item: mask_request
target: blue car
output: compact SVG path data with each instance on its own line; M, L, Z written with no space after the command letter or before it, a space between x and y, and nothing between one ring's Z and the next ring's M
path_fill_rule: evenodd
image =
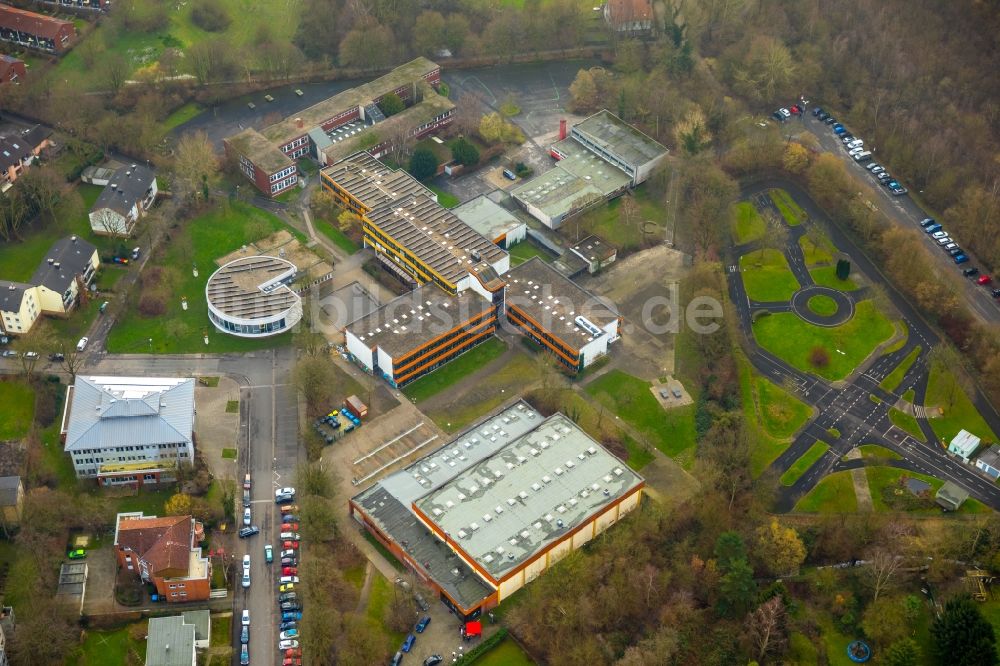
M243 625L241 632L241 644L245 645L249 643L249 626Z
M413 646L415 642L415 637L413 634L409 634L404 641L401 648L402 652L409 653Z
M291 629L297 629L297 621L284 621L279 626L279 631L285 631Z
M924 229L927 234L931 234L941 230L943 225L935 223L928 226Z
M416 624L415 629L415 633L422 633L427 627L431 621L431 616L425 616Z
M835 134L840 135L846 133L846 129L843 125L837 124L833 126L833 130Z
M282 621L298 621L302 619L302 615L301 611L286 611L282 613Z
M957 264L961 264L969 261L969 258L964 254L960 254L954 257L954 262Z

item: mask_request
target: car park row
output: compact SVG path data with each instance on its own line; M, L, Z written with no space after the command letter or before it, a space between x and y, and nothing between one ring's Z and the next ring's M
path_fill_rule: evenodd
M302 617L302 608L298 594L300 583L298 575L300 535L297 531L299 526L297 513L298 507L292 503L295 499L295 488L280 488L275 491L275 501L278 505L282 518L279 534L281 545L279 556L280 574L278 578L277 599L280 615L279 633L277 647L282 658L282 666L301 666L302 660L298 623ZM250 501L250 474L244 481L244 502L243 527L239 533L240 538L248 538L259 533L259 528L252 524ZM240 650L240 665L245 666L249 665L250 611L244 608L241 615ZM248 553L243 559L242 587L250 588L250 565L251 557ZM270 543L262 547L266 563L270 566L274 561L274 548Z

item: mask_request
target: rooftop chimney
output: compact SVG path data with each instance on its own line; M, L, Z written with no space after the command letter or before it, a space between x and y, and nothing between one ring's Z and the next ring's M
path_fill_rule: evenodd
M565 139L567 135L567 122L565 119L561 119L559 123L559 139L560 141Z

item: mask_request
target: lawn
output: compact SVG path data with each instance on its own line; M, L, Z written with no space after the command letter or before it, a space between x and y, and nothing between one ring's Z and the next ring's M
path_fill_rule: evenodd
M836 276L836 266L823 266L825 267L813 268L808 271L817 285L824 286L844 291L853 291L858 289L859 287L849 276L847 280L841 280Z
M975 407L953 373L935 364L931 369L925 402L925 406L939 406L944 412L942 417L929 419L929 422L937 436L948 443L962 428L987 441L996 442L997 438Z
M173 111L167 118L162 121L161 126L165 133L191 120L202 113L205 109L195 102L188 102Z
M805 453L792 464L780 478L781 483L786 486L791 486L819 460L829 450L829 446L824 442L820 441L816 441Z
M20 381L0 381L0 403L4 415L0 419L0 441L20 439L29 432L34 415L35 395L31 387Z
M750 468L752 476L757 479L788 445L788 440L773 436L765 426L765 420L763 413L767 414L767 424L776 432L787 433L799 417L795 416L797 400L782 389L756 374L749 362L741 352L737 352L737 366L739 374L742 404L747 426L753 434Z
M876 511L888 512L897 511L886 501L885 492L891 493L902 498L906 498L912 505L907 511L920 514L941 514L941 509L933 502L933 494L943 485L943 481L934 477L906 470L885 466L870 466L865 468L873 502L873 506ZM899 488L900 480L904 476L921 480L931 485L929 500L921 501L904 488ZM975 514L989 512L990 509L978 501L970 498L958 509L957 514Z
M509 251L510 254L511 266L516 266L528 260L533 257L537 257L546 262L551 262L554 258L552 254L527 238L511 247Z
M820 327L809 324L791 312L777 313L759 318L753 325L754 335L762 347L800 369L830 380L838 380L846 377L883 342L891 337L894 329L892 323L877 309L872 301L867 300L857 304L853 318L844 324L836 327ZM830 362L820 367L815 367L810 361L810 353L816 346L826 349Z
M247 352L287 344L292 334L284 333L264 339L250 339L224 334L214 327L208 318L205 289L208 279L217 268L215 259L237 249L244 244L258 240L280 229L287 228L276 216L248 205L234 203L225 207L218 207L189 222L176 232L172 243L146 266L145 275L154 265L162 270L164 286L173 297L167 301L165 314L157 317L144 317L131 304L113 326L107 340L107 350L112 353L157 353L162 354ZM180 296L187 296L189 308L183 311ZM194 277L191 268L192 263L199 269L199 277ZM204 344L202 336L208 333L209 345Z
M837 251L830 240L825 237L817 241L817 244L813 244L812 239L807 236L801 236L798 241L807 267L824 266L831 264L833 260L833 254Z
M740 257L740 268L747 294L750 299L762 302L781 301L788 301L800 286L790 269L783 253L773 249L766 249L762 251L753 251Z
M496 337L489 337L484 342L461 354L461 355L408 385L403 389L403 393L413 401L420 402L451 386L465 377L502 355L507 349L506 345Z
M916 360L922 350L920 346L916 346L900 363L879 385L879 387L889 392L894 392L902 381L906 373Z
M131 653L138 655L140 664L145 660L146 646L145 641L139 640L132 640L129 636L129 626L111 631L104 631L88 630L83 641L80 654L74 663L78 666L95 666L109 664L119 664L134 663L127 657Z
M458 206L461 202L457 196L431 184L426 186L437 195L438 203L445 208L453 208Z
M830 316L836 313L838 309L837 303L832 297L820 294L809 298L807 302L807 308L814 313L821 316Z
M809 419L811 412L810 406L801 401L784 389L776 385L763 376L756 376L754 384L757 412L761 423L770 436L781 438L789 438Z
M360 250L359 246L349 238L333 224L323 220L316 220L316 226L321 233L327 237L339 248L349 255L353 255Z
M772 189L768 192L773 202L789 226L796 226L802 223L807 217L804 210L795 202L785 190L779 189Z
M645 184L633 189L632 196L639 209L637 219L644 223L624 224L619 213L619 208L624 197L619 197L605 205L598 206L566 223L562 229L566 238L583 237L589 233L596 234L613 245L623 250L637 248L646 240L651 238L655 242L660 242L663 238L662 229L666 228L668 215L667 208L659 198L649 193L649 189Z
M766 228L765 221L751 202L744 201L736 204L731 208L733 233L736 245L741 245L762 237Z
M652 444L667 456L676 457L695 443L696 435L694 419L695 404L668 410L663 409L650 390L650 384L638 378L618 370L611 370L588 384L585 388L586 393L594 397L616 415L647 437Z
M210 645L214 647L217 646L229 646L231 639L231 628L232 616L226 616L216 615L211 617L211 630Z
M896 426L903 430L922 442L926 442L926 438L922 431L915 417L900 410L894 407L890 407L889 412L890 421Z
M176 491L172 488L153 491L140 490L137 495L120 497L115 500L115 507L117 512L130 512L141 511L146 515L153 515L160 516L164 515L164 506L166 502Z
M406 634L391 631L385 625L385 616L394 596L394 584L385 577L377 569L373 572L366 613L367 617L376 623L391 640L394 645L401 644Z
M866 444L858 447L863 459L870 460L887 460L902 459L902 456L891 450L879 445L870 444Z
M228 413L238 413L239 409L239 400L227 400L225 412Z
M796 511L811 513L852 513L857 511L857 502L850 471L841 471L826 476L808 493L799 500L795 506Z
M473 662L478 666L534 666L535 662L530 659L529 657L514 640L508 637Z

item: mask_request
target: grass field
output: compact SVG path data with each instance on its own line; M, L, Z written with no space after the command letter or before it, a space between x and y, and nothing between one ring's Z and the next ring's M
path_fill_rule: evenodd
M133 307L128 307L111 330L107 342L108 351L114 353L213 353L246 352L288 344L291 333L285 333L261 339L247 339L224 334L216 329L208 318L205 291L207 280L216 269L215 259L237 249L243 244L252 242L286 227L278 218L271 214L243 204L233 204L225 208L219 207L189 222L178 232L164 254L149 262L163 269L169 292L176 296L167 300L165 316L144 317ZM181 296L186 296L189 306L186 312L181 307ZM192 263L199 268L199 277L194 277L191 270ZM210 343L206 346L201 337L207 332ZM147 264L145 272L149 272L151 266Z
M812 513L854 513L857 509L857 502L850 471L841 471L826 476L808 493L799 500L795 506L796 511Z
M799 458L798 458L780 478L781 483L786 486L791 486L830 449L825 442L817 441Z
M769 192L772 200L786 222L791 226L796 226L802 223L807 217L804 211L790 196L785 190L779 189L771 189Z
M889 392L895 392L907 372L913 364L921 352L921 347L916 346L900 363L879 385L883 389Z
M367 617L378 625L383 633L389 638L393 645L398 645L405 639L405 634L390 630L385 624L385 616L394 596L393 584L377 570L372 575L370 591L366 613Z
M832 298L825 295L819 294L809 298L807 302L807 307L816 314L822 316L830 316L836 313L838 309L836 301Z
M131 653L137 655L140 663L144 663L146 651L146 641L136 641L129 638L129 626L111 631L101 631L91 630L86 632L86 637L83 642L79 658L67 663L73 663L77 666L98 666L108 664L121 664L134 663L127 656Z
M926 396L924 405L940 407L944 411L943 417L928 419L936 435L946 442L950 441L960 429L964 429L988 441L996 442L997 438L973 404L953 373L936 365L931 368Z
M429 184L426 186L437 195L439 204L445 208L453 208L458 206L461 202L459 198L453 194L433 185Z
M890 321L876 309L872 301L867 300L857 304L853 318L841 326L833 327L819 327L805 322L792 312L777 313L762 317L753 324L754 335L762 347L800 369L827 379L838 380L847 376L882 342L890 338L893 332L893 327ZM829 353L829 363L824 367L814 367L809 360L810 352L815 347L824 347Z
M804 235L800 237L798 242L803 254L807 267L826 266L832 264L834 256L837 254L837 248L829 238L819 228L813 228L814 233L808 236Z
M836 276L836 266L825 266L808 270L816 285L825 286L843 291L853 291L858 289L860 286L849 277L847 280L841 280Z
M756 374L749 362L742 353L738 352L736 356L740 382L741 398L746 425L753 435L750 466L752 476L757 479L789 443L787 438L773 436L772 431L786 436L798 428L797 400L781 388Z
M339 248L349 255L352 255L361 249L359 246L342 232L334 225L323 220L316 220L316 226L319 231L333 242Z
M34 415L35 394L31 387L21 381L0 381L0 403L3 413L0 419L0 440L10 440L19 439L28 434Z
M189 102L174 110L161 124L164 132L168 132L173 129L191 120L202 113L204 110L200 105L195 102Z
M482 343L465 352L459 356L403 388L403 393L408 397L418 403L442 391L502 355L507 349L506 345L497 338L489 337Z
M737 245L741 245L757 239L763 236L766 226L765 221L751 202L744 201L736 204L731 208L732 214L732 224L734 240Z
M648 234L655 234L656 230L651 226L666 227L668 211L660 199L649 194L648 188L643 184L632 191L634 200L638 207L638 219L647 224L624 224L619 215L619 207L624 197L617 198L605 205L601 205L566 223L563 228L567 238L573 238L578 230L582 239L587 233L596 234L621 250L639 247ZM654 240L659 241L662 236L657 236Z
M879 445L869 444L858 447L863 459L870 460L887 460L902 459L902 456L891 450Z
M618 370L611 370L588 384L584 390L607 407L620 418L645 435L652 444L667 456L676 457L695 443L696 435L694 420L695 406L690 405L665 411L650 391L650 384L638 378Z
M513 639L507 638L488 651L481 657L475 660L476 666L534 666L535 662L531 660L528 656Z
M922 442L926 442L926 438L921 430L916 418L894 407L890 407L889 412L890 421L895 425L908 433Z
M893 493L903 496L910 495L909 491L904 488L899 488L900 479L904 476L924 481L931 486L930 494L932 499L934 493L943 485L943 481L934 477L906 470L884 466L865 467L875 511L890 512L895 510L887 503L882 490L889 487ZM974 514L990 512L990 509L978 501L970 498L958 509L957 514ZM925 505L910 512L919 514L939 514L942 510L931 500Z
M749 299L763 302L776 301L787 301L801 287L790 269L783 253L772 249L766 249L762 251L755 250L740 257L740 270Z
M754 384L758 416L767 433L774 437L781 438L791 437L809 418L811 411L810 406L801 401L784 389L774 384L764 377L756 376Z
M510 252L511 266L516 266L528 260L533 257L537 257L546 262L552 262L554 258L552 254L530 240L526 239L510 247Z

